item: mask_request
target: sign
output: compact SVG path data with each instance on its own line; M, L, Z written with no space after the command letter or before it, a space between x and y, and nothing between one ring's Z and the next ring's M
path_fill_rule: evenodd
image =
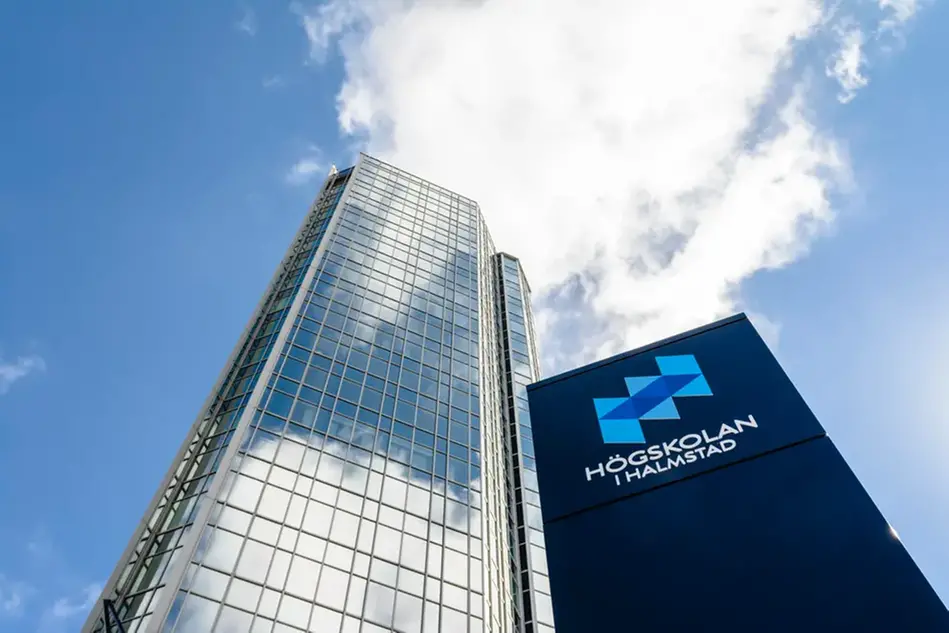
M634 630L781 633L897 630L924 633L949 631L949 614L749 321L742 314L541 382L528 388L552 602L557 633Z
M543 514L546 521L760 455L794 443L823 436L825 432L746 317L739 316L531 385L528 390L539 482L543 497Z

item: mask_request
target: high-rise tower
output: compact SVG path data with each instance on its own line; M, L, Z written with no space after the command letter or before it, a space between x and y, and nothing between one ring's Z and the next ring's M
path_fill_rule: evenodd
M382 633L553 633L544 544L525 386L539 378L527 281L516 258L496 252L477 203L363 154L352 169L332 170L132 538L83 629L83 633L117 632L116 619L127 633Z

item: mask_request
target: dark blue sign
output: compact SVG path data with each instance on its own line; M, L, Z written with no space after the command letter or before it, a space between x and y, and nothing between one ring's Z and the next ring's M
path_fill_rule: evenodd
M622 630L703 631L949 631L949 615L748 320L742 315L534 384L528 389L557 633Z
M556 518L762 454L798 442L822 436L825 432L748 320L740 316L534 384L528 390L543 507L545 522Z

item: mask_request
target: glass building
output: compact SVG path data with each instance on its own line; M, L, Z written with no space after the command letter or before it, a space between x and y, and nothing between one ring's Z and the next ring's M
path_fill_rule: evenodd
M553 624L526 388L539 377L527 282L517 258L496 251L477 203L363 154L353 168L330 173L264 295L83 628L83 633L359 633L553 633Z

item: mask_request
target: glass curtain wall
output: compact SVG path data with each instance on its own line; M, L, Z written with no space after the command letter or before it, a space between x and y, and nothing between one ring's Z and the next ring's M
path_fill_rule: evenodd
M553 620L542 519L526 387L540 377L532 315L530 309L530 289L518 259L500 252L496 257L496 273L499 280L498 306L505 405L503 409L509 467L508 492L511 511L511 538L512 566L516 590L515 626L520 633L553 633Z
M529 321L526 285L511 288L476 203L363 154L354 169L331 173L305 223L182 453L181 461L102 596L114 600L130 633L340 633L399 631L405 633L513 633L521 630L514 617L526 591L543 590L542 539L531 533L536 483L530 474L529 419L509 405L521 399L520 381L534 375L532 333L515 331L514 320ZM513 418L528 432L517 445L520 481L511 488L511 443L507 426ZM546 602L534 597L525 623L545 622ZM102 622L94 612L83 630L102 632ZM503 286L506 330L502 336L498 311ZM524 532L524 540L512 539L512 525ZM529 546L526 559L511 544ZM519 336L531 342L525 355ZM525 503L509 504L511 493Z

